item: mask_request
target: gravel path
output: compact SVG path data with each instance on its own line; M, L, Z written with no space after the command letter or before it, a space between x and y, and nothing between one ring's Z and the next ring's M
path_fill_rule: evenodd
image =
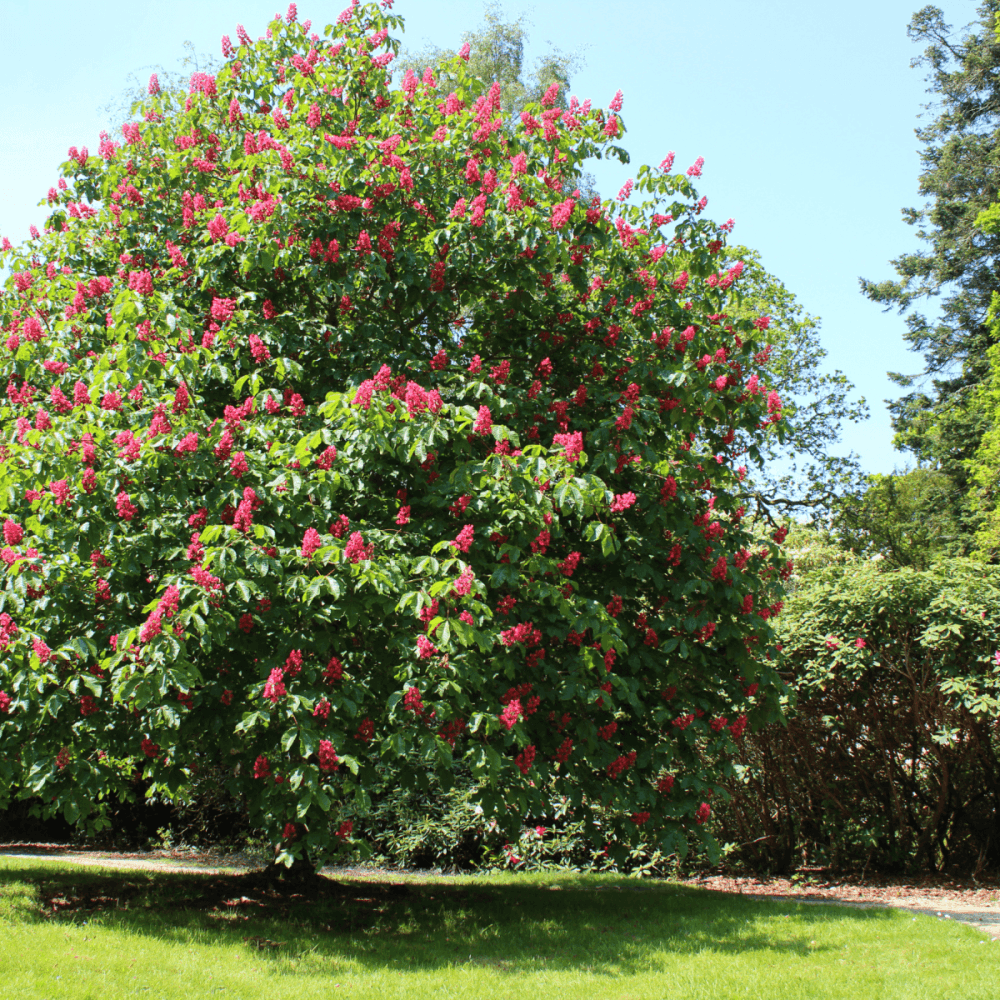
M36 845L14 844L0 846L0 856L34 860L48 860L106 868L206 874L240 873L263 865L264 861L247 855L235 854L222 855L216 853L189 851L161 851L128 853L79 850L58 845Z
M848 877L825 880L818 874L796 882L781 878L764 879L711 876L683 879L684 885L760 899L792 901L810 904L832 904L861 907L890 907L969 924L1000 943L1000 884L968 883L934 876L905 879ZM266 859L242 854L221 855L214 852L182 851L160 851L137 853L118 853L72 849L61 845L12 844L0 846L0 856L50 860L108 868L212 874L241 873L263 865ZM343 866L323 868L322 873L331 877L402 881L412 878L441 877L437 871L412 872ZM652 886L637 884L633 891L644 891ZM624 887L615 887L621 891L631 891Z

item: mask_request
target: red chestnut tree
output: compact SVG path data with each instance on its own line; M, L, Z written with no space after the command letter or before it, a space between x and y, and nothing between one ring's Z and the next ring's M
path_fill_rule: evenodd
M119 145L103 136L97 155L71 148L40 236L3 252L9 274L1 301L0 797L34 796L75 822L106 823L101 804L143 778L162 794L181 797L198 768L219 764L289 863L304 852L321 861L344 847L381 761L412 782L463 757L482 780L482 807L513 832L560 800L578 813L601 806L600 844L655 837L671 850L703 822L745 725L775 715L780 693L769 620L781 600L780 538L761 548L742 521L739 457L781 413L781 400L766 388L766 319L730 321L741 268L718 269L726 228L709 222L688 172L641 167L614 203L582 202L573 187L587 157L624 154L620 94L605 111L548 93L507 130L497 91L471 77L462 56L388 87L397 16L362 3L319 34L290 11L255 42L242 29L217 76L194 73L184 106L158 104L156 79Z

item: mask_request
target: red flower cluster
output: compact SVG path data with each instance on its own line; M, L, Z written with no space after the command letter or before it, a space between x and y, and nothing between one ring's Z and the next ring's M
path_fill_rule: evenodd
M335 752L332 743L327 740L320 740L317 754L319 763L321 771L329 773L339 769L339 758Z
M521 753L516 756L515 761L516 765L523 775L527 775L533 764L536 753L536 749L534 745L528 745Z
M284 673L281 667L275 667L271 671L263 689L263 699L271 701L274 705L282 698L286 696L286 688L284 682Z
M474 539L474 526L470 524L466 524L461 530L456 538L451 544L456 548L463 553L468 553L472 546Z
M509 730L513 728L522 716L523 712L521 703L519 699L513 697L506 705L499 717L502 724Z
M403 705L404 709L411 711L415 714L419 715L423 713L424 709L424 704L420 690L412 686L406 689L403 699Z
M626 770L630 768L634 765L637 758L637 754L634 750L628 753L620 756L606 768L608 776L614 779L618 777Z
M464 719L458 718L443 724L438 731L439 736L453 748L458 737L462 735L467 727L467 723Z
M551 536L547 530L543 530L538 535L530 544L531 551L535 553L544 554L550 542Z
M582 553L574 551L569 554L563 561L557 564L557 567L562 574L567 577L571 577L577 569L582 557Z
M478 410L478 414L473 426L474 433L489 434L492 428L492 417L489 407L481 405Z
M141 628L139 634L140 643L147 643L162 632L162 619L172 617L178 609L180 593L176 585L168 586L153 612L149 616Z
M349 562L356 563L366 560L372 559L374 551L374 542L366 546L361 532L352 532L344 549L344 556Z
M742 737L748 722L746 714L742 714L728 727L734 739L738 739Z
M138 514L138 508L131 502L129 494L122 490L117 496L116 501L116 509L119 517L130 522L137 512Z
M306 529L301 546L301 554L303 558L310 559L315 552L322 547L322 541L321 537L315 528L310 527Z
M507 647L519 642L529 646L536 645L542 641L541 632L534 626L533 622L527 621L501 632L501 642Z
M323 676L324 680L331 684L340 680L343 676L343 665L341 661L338 657L334 656L329 661L324 671Z
M624 494L616 495L610 505L610 511L615 513L619 512L623 512L635 504L637 499L636 494L632 492L628 492Z

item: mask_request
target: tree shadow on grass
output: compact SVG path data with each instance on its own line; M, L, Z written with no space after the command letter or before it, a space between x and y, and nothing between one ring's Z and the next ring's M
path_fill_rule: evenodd
M835 949L814 940L819 925L834 920L851 922L853 936L868 936L894 916L891 911L756 900L679 885L579 876L529 876L496 884L462 877L443 882L321 877L306 883L261 877L260 873L222 876L77 868L26 861L7 867L0 860L0 917L25 923L86 922L180 944L248 947L270 962L295 961L298 974L326 974L349 966L426 972L466 965L513 973L585 969L592 974L618 975L653 971L667 955L757 952L805 956Z

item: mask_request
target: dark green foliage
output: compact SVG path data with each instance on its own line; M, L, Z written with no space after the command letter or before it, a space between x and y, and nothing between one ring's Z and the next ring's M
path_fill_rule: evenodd
M427 774L426 788L399 788L396 772L383 772L382 786L372 793L372 809L359 831L377 861L402 867L429 868L465 868L483 861L488 850L489 821L476 806L474 799L478 786L466 768L456 765L456 782L446 789L432 772Z
M558 870L623 872L668 875L677 864L651 843L621 844L614 831L615 812L597 806L581 809L560 796L552 799L548 813L537 816L514 837L507 834L475 804L482 788L466 767L456 765L453 784L447 788L430 772L422 788L400 788L396 771L385 771L383 785L372 794L373 808L357 830L373 862L408 868L464 871L503 868L525 871ZM587 831L595 826L607 830L607 843L595 847Z
M52 815L43 797L14 799L4 808L0 808L0 843L25 842L89 845L96 848L122 850L146 850L161 846L209 847L240 849L252 848L262 843L260 833L251 826L246 802L232 795L225 786L229 773L221 767L207 766L197 770L187 795L174 801L154 792L146 781L138 780L119 795L107 797L102 806L110 821L106 828L98 832L81 830L68 823L61 814Z

